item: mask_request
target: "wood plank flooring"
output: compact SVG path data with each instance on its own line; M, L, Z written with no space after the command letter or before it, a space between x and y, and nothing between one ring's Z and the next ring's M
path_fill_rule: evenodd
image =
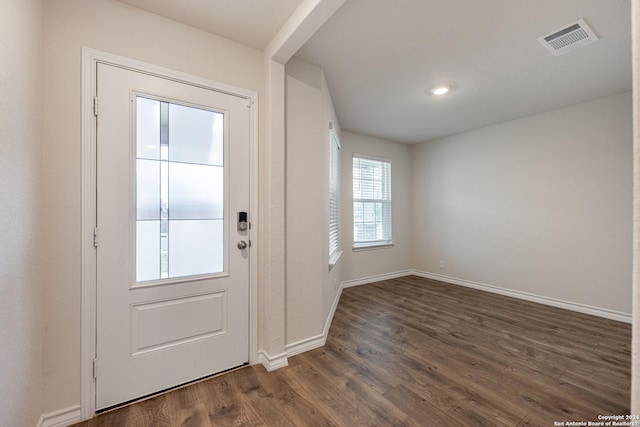
M104 414L77 425L81 427L134 426L418 426L553 426L555 421L597 421L599 415L629 414L631 325L410 276L343 290L326 346L288 359L290 366L270 373L261 366L247 367Z

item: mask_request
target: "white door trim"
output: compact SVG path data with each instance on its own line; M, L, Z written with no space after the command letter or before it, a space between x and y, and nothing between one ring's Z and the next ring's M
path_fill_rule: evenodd
M96 91L96 63L104 63L204 88L245 98L251 101L250 158L250 217L251 227L250 236L254 248L258 248L257 241L259 227L258 220L258 149L257 140L258 118L258 94L252 91L225 84L124 57L85 47L82 51L82 120L81 175L82 238L81 245L82 278L81 301L81 410L82 420L88 419L94 416L96 407L95 394L96 390L93 372L96 353L96 255L94 243L94 228L96 224L96 119L94 113L94 95ZM249 269L249 364L258 363L257 310L257 281L258 251L254 250L250 258Z

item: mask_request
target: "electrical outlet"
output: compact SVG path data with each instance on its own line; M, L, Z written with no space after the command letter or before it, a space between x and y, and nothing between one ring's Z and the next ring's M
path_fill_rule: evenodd
M444 260L440 260L439 263L439 268L442 270L446 269L445 268L445 262Z

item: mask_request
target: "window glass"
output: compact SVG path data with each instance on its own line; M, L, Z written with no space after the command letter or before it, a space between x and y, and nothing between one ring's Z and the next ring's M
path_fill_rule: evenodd
M160 221L139 220L136 224L136 257L137 281L143 281L156 280L160 279L160 240L161 236L160 229Z
M169 244L169 278L204 274L223 271L223 220L169 220L170 235Z
M340 147L338 139L332 128L330 132L329 144L330 148L329 165L330 170L329 197L329 256L331 260L340 250L339 233L339 151Z
M169 158L175 162L181 162L222 166L223 162L223 138L224 118L223 114L181 105L169 104Z
M169 162L169 173L170 219L218 219L223 217L224 190L223 175L223 168L219 166L202 165L183 163Z
M136 98L136 278L138 282L222 272L224 267L224 114L196 108L140 97Z
M137 158L142 159L160 159L160 101L145 98L141 97L137 97L136 102L136 112L137 122L136 131L137 153Z
M353 205L354 247L361 247L392 244L391 197L391 161L375 159L353 155Z

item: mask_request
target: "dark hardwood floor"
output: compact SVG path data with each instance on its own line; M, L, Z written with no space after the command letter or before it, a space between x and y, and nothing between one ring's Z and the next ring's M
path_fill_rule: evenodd
M343 290L326 346L288 359L290 366L270 373L261 366L247 367L110 412L78 425L83 427L122 426L468 426L554 426L554 421L598 421L598 415L629 414L631 325L411 276Z

